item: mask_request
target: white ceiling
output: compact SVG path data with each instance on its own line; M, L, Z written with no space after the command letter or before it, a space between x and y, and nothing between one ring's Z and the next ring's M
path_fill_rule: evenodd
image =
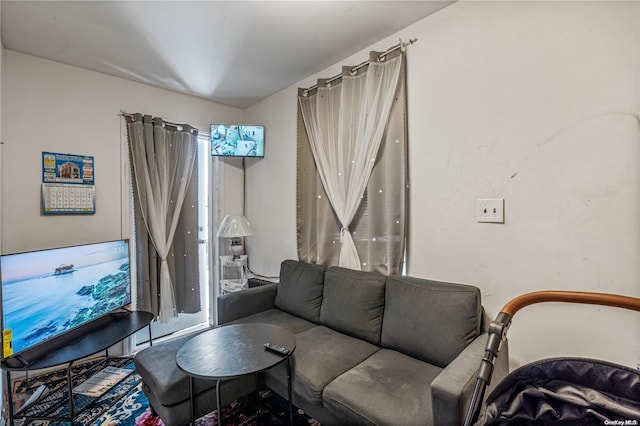
M180 92L194 95L232 106L245 107L332 65L452 3L450 1L142 1L1 1L1 42L7 48Z

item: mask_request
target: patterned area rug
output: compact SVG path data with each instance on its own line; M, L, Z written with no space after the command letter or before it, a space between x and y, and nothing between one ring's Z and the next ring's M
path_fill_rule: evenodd
M92 397L74 394L75 425L90 426L164 426L158 417L152 416L148 401L141 388L141 377L135 372L132 358L112 358L107 360L101 359L73 366L73 386L77 386L106 367L114 367L127 370L128 374L125 379L99 397ZM31 377L12 381L14 397L14 410L18 410L31 391L42 384L46 384L49 389L38 402L20 411L21 415L33 417L64 417L69 415L69 411L66 368ZM244 405L240 401L235 401L222 409L224 425L232 426L259 426L288 424L288 402L269 390L260 393L261 409ZM50 421L16 418L14 425L19 426L70 426L70 421ZM294 413L294 426L319 426L321 425L298 409ZM212 426L217 424L217 413L213 412L197 420L195 426Z
M16 418L14 424L18 426L26 425L45 426L70 425L70 421L33 420L33 418L42 417L64 418L69 416L70 411L68 395L67 370L64 368L30 377L30 376L12 381L12 388L14 404L14 411L24 418ZM76 416L76 424L85 425L94 425L102 415L111 409L127 396L140 382L140 378L135 372L132 358L112 358L93 360L82 364L74 365L72 369L73 387L77 386L107 367L121 369L128 375L115 386L98 396L92 396L77 394L73 395L74 412ZM39 386L44 384L48 388L39 400L26 408L22 406L29 395Z
M127 426L164 426L160 418L152 415L147 398L142 391L140 381L137 386L128 393L125 398L91 424L97 426L110 426L114 425ZM242 413L238 402L234 402L223 409L223 416L224 424L240 426L241 425L257 425L257 417L248 417ZM208 426L217 424L217 413L215 412L199 418L196 422L196 426Z
M274 393L270 392L260 405L266 408L257 409L253 407L245 406L239 401L235 401L222 409L223 419L223 424L230 426L255 426L284 425L288 424L288 405L286 401ZM104 426L118 425L123 426L163 426L161 419L151 414L148 401L141 389L141 385L139 384L124 399L92 424ZM295 408L294 415L294 426L322 426L318 422L308 416L301 410ZM217 412L215 411L196 420L196 426L214 426L218 424Z

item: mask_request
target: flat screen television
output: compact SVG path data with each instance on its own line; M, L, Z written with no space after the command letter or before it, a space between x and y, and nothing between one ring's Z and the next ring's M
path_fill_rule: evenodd
M113 241L5 255L0 256L0 268L2 311L3 358L16 355L131 303L130 261L128 240Z
M256 125L240 125L212 124L210 133L211 137L211 156L246 157L264 157L264 126Z

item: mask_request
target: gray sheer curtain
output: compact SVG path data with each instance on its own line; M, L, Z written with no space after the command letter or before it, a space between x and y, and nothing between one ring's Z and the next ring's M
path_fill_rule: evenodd
M134 212L136 247L137 293L137 305L139 309L151 311L160 317L161 322L166 322L181 312L191 313L200 311L198 264L198 217L197 141L198 130L186 125L173 125L147 115L126 116L134 198Z
M330 83L319 79L316 89L305 95L306 89L299 89L297 161L297 231L298 257L303 261L379 272L387 275L401 272L405 245L406 202L407 180L406 107L404 53L396 50L380 60L380 52L371 52L369 65L352 74L352 67L344 67L341 80ZM355 251L355 256L344 251Z

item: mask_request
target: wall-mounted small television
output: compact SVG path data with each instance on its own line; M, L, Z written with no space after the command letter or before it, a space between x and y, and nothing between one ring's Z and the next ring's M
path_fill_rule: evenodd
M0 268L2 311L3 358L19 354L131 303L131 287L129 245L128 240L112 241L4 255L0 256Z
M264 157L264 126L258 125L239 125L217 124L211 124L211 156L218 156L241 157Z

